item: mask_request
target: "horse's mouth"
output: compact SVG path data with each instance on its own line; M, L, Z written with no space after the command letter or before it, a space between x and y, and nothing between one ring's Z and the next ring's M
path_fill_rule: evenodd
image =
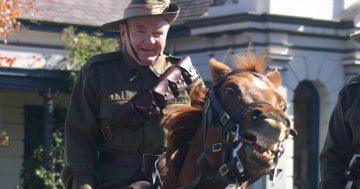
M257 158L263 161L268 162L272 161L275 158L276 154L276 150L277 152L279 146L279 142L273 140L266 137L264 137L258 134L252 133L247 133L242 137L242 141L248 144L252 147L254 154Z
M268 162L274 159L275 158L275 154L271 150L264 148L256 143L253 143L252 146L254 150L255 155L260 159L264 161L267 161Z

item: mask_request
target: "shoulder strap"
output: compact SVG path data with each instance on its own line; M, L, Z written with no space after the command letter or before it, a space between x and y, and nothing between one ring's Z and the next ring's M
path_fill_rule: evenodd
M166 62L168 62L172 64L173 65L175 65L183 58L179 57L170 55L166 57Z
M118 51L120 52L115 52L105 53L99 54L92 57L88 60L86 64L87 68L88 69L89 69L95 65L99 63L107 62L118 61L116 60L120 61L122 57L122 52Z

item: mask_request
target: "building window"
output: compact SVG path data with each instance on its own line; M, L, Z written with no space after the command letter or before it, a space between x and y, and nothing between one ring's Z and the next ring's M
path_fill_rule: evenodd
M29 165L24 162L31 162L33 155L34 150L40 146L43 146L44 136L44 132L43 115L43 111L44 111L42 106L35 106L25 105L24 108L24 124L25 128L24 132L24 156L23 175L24 189L30 189L35 186L38 188L44 188L43 184L39 178L34 174L33 175L34 169L34 165Z
M298 137L297 135L294 139L294 189L317 189L318 177L318 167L319 169L318 161L319 147L318 149L319 137L319 119L320 103L319 95L316 89L312 83L308 81L302 81L298 86L295 91L294 104L294 124L295 128L298 132Z

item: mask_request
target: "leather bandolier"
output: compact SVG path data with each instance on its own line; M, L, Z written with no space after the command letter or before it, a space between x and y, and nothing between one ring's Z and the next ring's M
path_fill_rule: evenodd
M109 141L118 133L119 125L124 126L131 130L135 130L142 126L145 122L162 113L162 111L170 101L174 99L183 91L200 77L198 72L192 64L190 57L179 58L178 63L171 66L159 79L155 86L143 92L137 94L133 97L120 108L107 123L103 124L100 129L103 136L104 141Z

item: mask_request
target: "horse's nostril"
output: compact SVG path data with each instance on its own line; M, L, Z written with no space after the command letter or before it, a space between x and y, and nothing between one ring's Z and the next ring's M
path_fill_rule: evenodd
M252 120L253 119L257 119L262 113L262 111L258 109L254 109L251 113Z

